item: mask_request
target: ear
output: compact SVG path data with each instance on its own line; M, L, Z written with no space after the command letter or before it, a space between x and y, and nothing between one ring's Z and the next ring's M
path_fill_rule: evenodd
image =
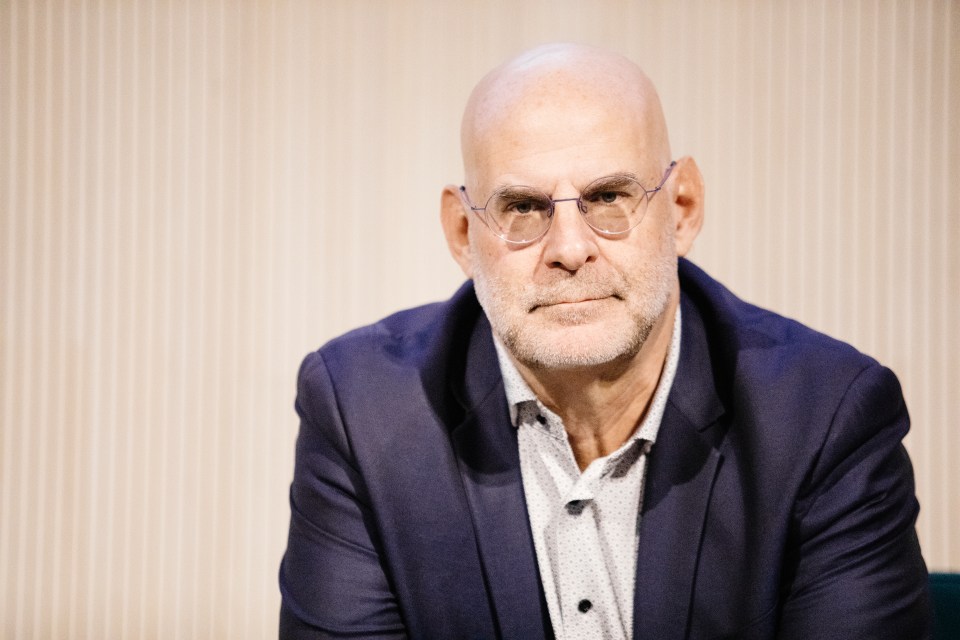
M447 185L444 189L441 196L441 222L450 253L454 259L460 266L467 278L472 278L472 264L469 240L469 227L470 219L462 199L459 188L453 185Z
M672 172L672 179L676 187L672 189L675 231L675 246L677 255L683 257L690 251L703 223L704 207L704 188L702 176L693 158L686 156L678 160Z

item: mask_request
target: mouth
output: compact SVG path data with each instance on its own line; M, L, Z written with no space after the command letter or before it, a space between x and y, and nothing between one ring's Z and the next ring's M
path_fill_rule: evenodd
M601 296L592 296L580 298L568 299L545 300L535 303L529 310L531 313L542 308L556 308L557 310L570 309L581 307L589 307L596 303L600 303L610 300L622 300L620 296L614 293Z

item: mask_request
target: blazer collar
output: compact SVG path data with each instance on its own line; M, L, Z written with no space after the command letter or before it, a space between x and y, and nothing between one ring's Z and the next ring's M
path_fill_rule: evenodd
M489 325L482 314L471 335L465 363L464 385L459 396L466 412L463 419L450 433L473 523L491 607L503 638L538 638L553 637L540 580L522 485L516 428L511 427L506 399Z
M683 295L681 353L677 371L656 443L651 451L645 486L640 525L634 616L634 638L678 639L686 638L701 539L716 474L722 462L722 457L713 444L709 427L716 424L723 413L723 405L716 391L705 326L697 308Z

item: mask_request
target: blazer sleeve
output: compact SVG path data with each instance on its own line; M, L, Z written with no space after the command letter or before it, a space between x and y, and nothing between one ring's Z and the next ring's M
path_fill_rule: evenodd
M786 560L785 596L779 638L827 638L914 639L931 637L931 619L926 570L914 528L919 506L915 496L912 466L901 442L910 425L899 383L892 372L874 363L859 373L842 399L794 513L794 535Z
M291 517L287 548L281 564L279 580L282 599L279 634L281 639L350 638L405 638L406 634L395 596L382 561L371 511L360 472L355 463L330 374L321 354L317 352L307 357L300 370L296 406L301 422L297 442L294 478L290 492Z

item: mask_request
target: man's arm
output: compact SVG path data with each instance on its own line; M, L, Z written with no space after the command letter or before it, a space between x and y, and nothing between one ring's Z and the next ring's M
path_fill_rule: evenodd
M779 638L826 638L915 639L929 637L931 616L925 568L914 527L919 507L915 497L912 467L901 442L910 425L899 384L890 370L875 365L862 371L850 386L835 415L831 428L795 511L793 551L786 561L787 581Z
M297 442L295 474L290 493L291 519L287 549L279 571L282 606L280 616L280 635L281 639L362 637L367 638L405 638L406 634L393 591L381 562L371 514L362 479L355 466L329 373L321 355L315 352L306 358L300 371L296 407L302 421Z

